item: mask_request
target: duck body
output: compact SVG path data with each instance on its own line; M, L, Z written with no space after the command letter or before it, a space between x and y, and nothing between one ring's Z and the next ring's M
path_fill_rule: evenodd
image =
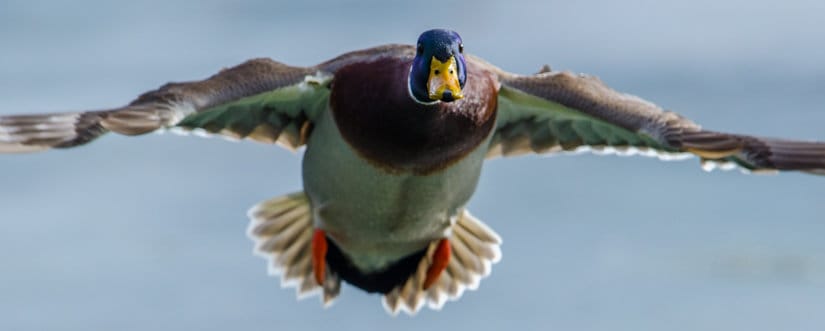
M374 62L353 64L338 71L332 83L329 107L316 120L307 144L302 166L304 187L311 204L314 227L325 231L327 236L363 274L379 272L407 256L424 250L434 241L448 236L452 224L475 190L495 123L496 93L468 93L495 89L495 81L490 73L473 67L468 68L469 79L465 90L470 97L453 102L418 103L410 97L407 85L412 56L380 58ZM346 94L346 100L335 99Z

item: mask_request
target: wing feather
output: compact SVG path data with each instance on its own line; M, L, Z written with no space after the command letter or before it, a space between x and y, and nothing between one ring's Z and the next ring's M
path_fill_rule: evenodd
M138 135L176 126L186 129L202 129L207 133L223 135L232 138L249 138L260 142L279 143L289 148L298 148L305 140L315 115L326 107L330 80L338 69L351 63L368 61L387 56L409 56L413 54L412 46L388 45L348 53L312 67L294 67L265 58L253 59L231 68L225 69L206 79L198 81L168 83L157 89L142 94L126 106L106 110L50 114L1 116L0 121L0 153L32 152L55 148L67 148L85 144L110 131L126 135Z
M501 85L499 96L499 121L488 155L493 156L529 153L548 153L586 149L619 150L631 148L655 153L642 153L657 155L665 159L686 154L699 156L705 165L735 165L749 171L797 170L820 174L825 173L825 143L777 139L705 130L698 125L676 113L663 110L654 104L632 95L616 92L595 77L545 70L530 76L522 76L506 72L478 59L473 59L498 75Z

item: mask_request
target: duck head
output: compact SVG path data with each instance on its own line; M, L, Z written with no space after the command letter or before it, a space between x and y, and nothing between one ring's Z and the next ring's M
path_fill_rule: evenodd
M409 77L409 86L411 95L417 102L428 104L438 102L451 102L463 98L463 90L466 79L466 65L463 53L463 44L460 36L456 32L443 29L434 29L426 31L419 36L416 46L416 55L413 61Z

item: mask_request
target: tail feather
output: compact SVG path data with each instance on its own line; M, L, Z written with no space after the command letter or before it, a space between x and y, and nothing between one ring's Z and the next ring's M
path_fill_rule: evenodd
M462 214L458 216L449 239L452 247L450 260L446 269L429 289L423 290L423 284L426 277L426 272L432 262L432 257L437 245L438 241L431 244L416 271L406 282L383 296L382 304L388 312L395 315L402 311L413 316L426 304L429 308L438 310L449 300L458 300L467 289L474 290L478 288L480 280L490 274L492 264L497 263L501 257L500 247L501 239L495 232L465 210Z
M430 309L439 310L445 304L449 297L448 292L448 284L452 284L453 282L449 273L450 272L446 272L440 276L439 283L438 282L432 286L431 290L427 291L427 304Z
M249 212L250 224L248 230L248 235L255 243L254 253L269 260L268 268L270 275L281 275L281 287L295 287L297 298L302 299L320 293L322 303L326 306L330 305L340 293L340 278L333 272L328 273L323 286L317 284L313 274L311 259L311 243L313 230L311 212L308 199L302 191L269 200L254 206Z
M255 254L267 258L270 275L280 275L282 287L294 287L299 300L318 294L325 306L329 306L340 293L341 279L330 267L322 286L316 283L313 272L311 246L313 232L311 211L308 200L304 192L300 192L272 199L258 204L249 211L251 222L248 229L248 236L255 241ZM452 248L449 263L436 282L425 291L423 287L438 241L431 244L412 275L406 281L383 296L382 304L389 313L396 315L402 311L413 316L425 306L438 311L447 301L460 299L465 290L477 290L481 280L491 272L492 265L500 260L501 254L500 249L501 239L496 233L467 211L463 211L456 219L448 237Z

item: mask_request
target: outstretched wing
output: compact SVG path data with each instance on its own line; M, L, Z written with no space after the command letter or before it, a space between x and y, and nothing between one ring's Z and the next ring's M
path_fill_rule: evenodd
M750 171L796 170L825 174L825 143L766 138L704 130L698 125L674 112L666 111L651 103L634 96L620 93L612 90L595 77L564 72L553 72L548 69L531 76L521 76L506 72L480 61L499 76L501 87L499 97L499 117L496 130L488 155L492 157L530 153L548 153L589 149L596 151L651 155L666 159L692 155L699 156L705 168L737 166Z
M409 46L388 45L345 54L334 59L311 67L293 67L267 59L253 59L234 67L226 69L204 80L179 83L169 83L155 90L143 94L126 106L107 110L48 114L0 116L0 153L30 152L56 148L66 148L85 144L110 131L127 135L139 135L166 128L201 129L209 133L272 143L277 142L289 148L297 148L303 144L315 116L326 108L329 94L329 85L337 68L358 61L369 61L375 58L410 53Z

